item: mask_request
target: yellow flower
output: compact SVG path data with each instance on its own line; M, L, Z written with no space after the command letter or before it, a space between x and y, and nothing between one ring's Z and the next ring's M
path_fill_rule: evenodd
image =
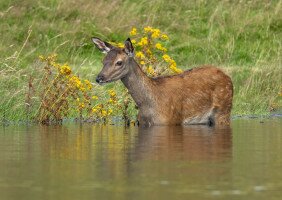
M172 59L170 59L170 64L174 66L175 68L176 66L176 62Z
M155 73L153 67L152 66L148 66L147 69L147 73L151 75L153 75Z
M109 42L111 45L122 48L124 47L124 44L123 43Z
M84 103L80 103L79 105L79 109L80 107L81 109L85 107L85 104Z
M45 59L45 57L43 55L39 55L38 58L42 61L46 60Z
M162 49L162 45L160 43L156 43L155 48L156 46L156 48L161 50Z
M69 78L69 82L71 86L75 86L76 88L84 90L83 89L82 84L80 80L77 76L74 75Z
M140 64L143 65L145 64L145 61L141 60L143 61L140 61Z
M146 53L151 56L152 55L152 51L149 49L147 49Z
M132 44L136 44L136 40L134 39L131 40Z
M84 80L84 82L88 90L91 90L92 88L92 83L88 80Z
M64 66L63 64L59 70L59 72L63 75L70 75L71 73L72 72L70 67L66 64L64 64ZM55 62L54 64L56 64Z
M162 34L161 37L161 39L165 40L169 40L169 38L166 34Z
M178 73L182 73L182 70L176 67L176 65L172 65L174 64L170 65L169 67L173 72Z
M50 64L51 65L54 67L59 69L61 66L61 65L53 61L51 61Z
M117 46L121 48L124 48L124 44L122 43L118 43Z
M78 102L81 100L78 98L75 100Z
M148 44L148 38L147 37L142 37L144 38L141 38L140 42L138 42L139 47L140 46L144 46Z
M108 90L108 94L109 93L111 97L115 97L116 95L115 91L113 89L109 89L111 90Z
M165 61L166 62L170 64L169 67L171 70L177 73L181 73L182 71L182 70L177 68L177 66L176 62L172 59L171 59L169 55L165 54L164 53L163 58Z
M177 68L176 69L176 73L182 73L183 71L181 69Z
M161 57L165 60L163 61L170 62L171 59L169 55L165 54Z
M136 57L142 59L146 58L145 57L144 54L140 51L139 50L136 54Z
M91 99L95 100L99 99L98 96L95 95L91 97L93 98Z
M163 51L167 51L168 50L159 43L156 43L155 47L159 50Z
M110 41L109 43L114 46L117 46L118 44L119 43L113 42Z
M137 33L137 29L134 27L133 27L129 34L132 36L135 36Z
M93 109L91 109L93 113L97 113L97 112L101 111L102 107L103 107L102 104L99 104L93 107L91 108Z
M83 92L87 89L84 88L86 87L80 86L81 87L77 88Z
M95 113L99 110L94 107L92 109L93 114L94 113Z
M113 110L111 109L108 110L108 115L111 115L113 112Z
M153 29L152 34L152 38L159 38L160 36L160 30L158 29Z
M105 117L107 116L107 111L106 110L102 110L101 113L102 116Z
M57 58L57 53L56 55L55 53L50 55L46 58L44 59L48 61L48 62L55 61Z
M145 27L144 26L144 30L146 33L151 32L152 32L153 28L149 26Z
M96 109L100 109L104 106L101 104L99 104L95 106Z

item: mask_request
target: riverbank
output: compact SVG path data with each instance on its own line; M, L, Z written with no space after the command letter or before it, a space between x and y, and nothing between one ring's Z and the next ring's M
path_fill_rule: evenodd
M125 121L120 117L112 117L106 122L99 121L92 119L66 119L62 120L59 124L58 122L54 123L50 123L49 125L54 125L54 126L58 125L79 124L79 125L86 124L95 125L99 126L100 125L121 126L131 127L138 126L138 125L135 120L125 123ZM248 120L252 121L252 120L256 121L260 123L264 123L265 121L272 120L281 120L282 118L282 113L270 113L272 114L264 115L235 115L231 116L231 124L238 120L248 121ZM18 121L0 121L0 126L29 126L38 125L38 122L34 121L20 120L16 120ZM194 126L193 124L192 127ZM185 127L187 126L182 126Z

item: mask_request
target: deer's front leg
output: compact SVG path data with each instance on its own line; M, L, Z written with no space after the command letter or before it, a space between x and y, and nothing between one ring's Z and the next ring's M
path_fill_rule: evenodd
M149 127L153 125L153 120L151 114L147 113L149 112L143 111L140 109L138 115L137 120L138 118L139 124L140 125L144 127Z

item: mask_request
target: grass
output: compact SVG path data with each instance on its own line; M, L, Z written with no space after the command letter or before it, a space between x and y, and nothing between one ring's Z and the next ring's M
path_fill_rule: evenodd
M215 0L196 0L186 1L182 0L166 1L131 0L97 1L28 0L0 0L0 97L0 120L25 120L27 115L25 101L28 88L29 75L38 76L36 68L40 67L37 60L38 55L54 53L58 54L61 62L68 62L81 77L94 81L95 77L101 68L102 55L94 47L90 40L91 36L97 36L110 41L122 41L126 39L131 28L149 26L159 28L170 36L171 55L182 69L186 69L204 64L211 64L219 66L231 76L234 83L235 90L233 115L250 114L268 114L272 111L280 112L282 101L280 94L282 89L282 62L281 57L282 19L282 0L223 1ZM105 87L110 88L113 84ZM122 87L120 83L118 87Z

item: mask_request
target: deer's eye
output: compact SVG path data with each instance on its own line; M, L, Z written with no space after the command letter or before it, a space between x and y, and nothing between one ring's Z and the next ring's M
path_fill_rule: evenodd
M117 61L116 64L117 66L121 66L122 65L122 61Z

